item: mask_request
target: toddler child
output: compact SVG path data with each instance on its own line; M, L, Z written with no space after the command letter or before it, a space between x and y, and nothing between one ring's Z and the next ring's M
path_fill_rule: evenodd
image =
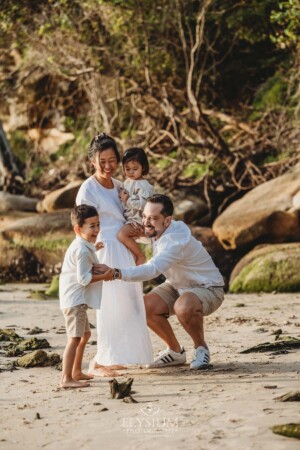
M125 151L122 160L122 164L124 173L127 178L121 188L119 195L124 207L124 215L127 221L125 225L120 229L117 235L118 239L132 252L135 258L136 265L140 265L144 263L146 259L144 255L132 235L137 228L143 231L142 222L142 213L148 197L152 196L154 193L154 187L143 177L149 173L149 164L146 154L142 148L134 147Z
M89 380L93 377L82 372L82 360L85 347L91 335L87 312L88 307L100 309L102 285L99 281L105 280L109 271L103 274L92 274L92 269L93 263L99 263L95 251L103 247L102 243L95 244L100 229L99 216L97 210L92 206L83 204L74 208L71 213L71 220L76 237L67 250L64 259L59 282L60 309L61 309L65 318L67 336L68 340L63 357L62 374L60 386L63 388L78 388L90 386L88 382L79 380Z

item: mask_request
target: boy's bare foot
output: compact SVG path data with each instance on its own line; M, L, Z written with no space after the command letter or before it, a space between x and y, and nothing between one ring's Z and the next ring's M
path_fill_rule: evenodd
M136 266L138 266L144 264L146 261L146 257L143 255L139 255L141 256L136 257L135 264L136 262Z
M66 382L61 381L60 386L61 388L66 389L71 389L80 388L89 387L90 385L89 383L85 382L80 382L75 380L71 380L69 381L64 381Z
M80 380L90 380L94 378L93 375L86 374L82 372L78 373L76 373L72 374L73 380L79 381Z

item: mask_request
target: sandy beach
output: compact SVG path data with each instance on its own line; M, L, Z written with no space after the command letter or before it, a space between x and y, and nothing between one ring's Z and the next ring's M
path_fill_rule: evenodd
M284 335L300 338L300 294L277 294L235 295L227 294L223 306L214 314L206 319L206 338L211 350L213 368L208 371L189 371L189 365L161 370L131 368L117 379L123 381L130 377L134 377L132 397L139 403L128 403L110 398L108 379L95 378L90 388L64 391L58 388L60 373L52 367L23 369L0 373L1 418L0 445L1 450L36 449L134 449L200 449L247 449L297 450L300 445L299 440L273 434L270 429L273 425L300 421L299 402L276 402L274 398L290 391L300 390L300 349L284 354L257 353L239 354L242 350L261 343L274 341L273 331L281 327ZM48 339L52 351L62 354L67 336L61 331L64 324L57 300L28 300L30 289L41 289L43 285L17 284L0 285L0 328L14 328L19 335L27 338L28 329L38 326L46 332L36 337ZM193 351L190 339L176 320L172 317L172 323L186 350L190 362ZM89 343L84 360L85 369L95 352L96 346ZM163 349L164 345L155 335L151 334L155 353ZM1 353L1 366L12 360ZM95 312L89 310L90 323L95 324ZM96 330L92 329L92 341L96 340Z

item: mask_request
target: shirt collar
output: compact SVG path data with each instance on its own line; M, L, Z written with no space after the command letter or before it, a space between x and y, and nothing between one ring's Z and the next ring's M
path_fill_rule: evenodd
M76 235L76 241L83 245L84 245L91 250L95 252L96 250L96 248L94 244L84 239L80 236Z
M156 241L153 237L153 240L154 244L157 244L163 236L167 235L168 234L173 231L172 230L174 225L174 221L173 218L170 224L158 239Z

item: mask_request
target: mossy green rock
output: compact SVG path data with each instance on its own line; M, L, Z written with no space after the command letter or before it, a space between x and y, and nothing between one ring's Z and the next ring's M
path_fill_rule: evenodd
M45 339L39 339L34 337L29 339L24 340L17 344L12 344L10 348L7 353L7 356L17 356L28 350L33 350L45 348L50 348L50 346L49 342Z
M230 291L234 293L249 292L295 292L300 291L300 243L290 243L288 244L279 244L259 246L243 257L235 267L231 275L230 282Z
M45 295L46 295L49 297L57 299L59 295L59 276L57 275L53 277L50 287L45 291Z
M272 429L273 433L282 435L287 437L291 437L295 438L300 439L300 423L287 423L289 424L277 425L273 426Z
M0 341L1 341L19 342L23 340L23 338L18 335L14 330L8 329L0 329Z
M47 354L44 350L35 350L35 351L27 354L19 358L18 359L16 365L18 366L27 368L32 367L37 367L54 366L60 363L61 359L59 355L55 353L48 355Z
M17 364L18 366L27 368L32 367L40 366L44 365L47 361L48 357L46 352L42 350L37 350L35 351L27 354L19 358L18 357Z

